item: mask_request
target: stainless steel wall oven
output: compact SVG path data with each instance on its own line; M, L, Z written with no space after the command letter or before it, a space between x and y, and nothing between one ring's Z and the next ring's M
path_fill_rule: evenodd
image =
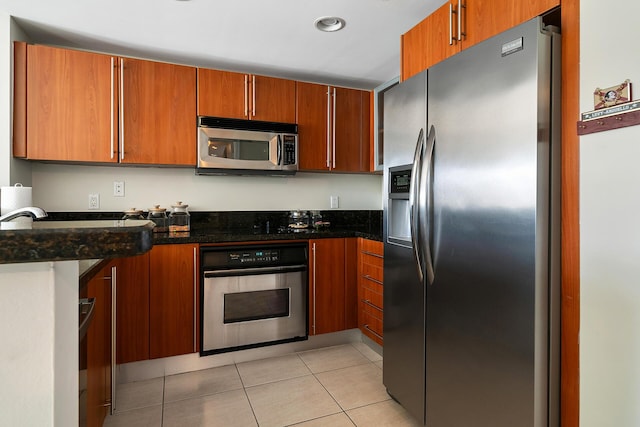
M201 248L201 283L200 287L201 315L201 356L280 343L303 340L308 338L307 294L308 284L308 249L305 243L267 244Z

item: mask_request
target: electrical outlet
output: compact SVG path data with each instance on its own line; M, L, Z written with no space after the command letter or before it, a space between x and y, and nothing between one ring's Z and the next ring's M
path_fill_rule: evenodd
M339 197L337 196L330 196L330 208L333 209L338 209L339 207Z
M113 184L113 196L120 197L124 197L125 193L125 183L122 181L114 181Z
M99 193L93 193L88 195L88 208L91 209L98 209L100 208L100 204Z

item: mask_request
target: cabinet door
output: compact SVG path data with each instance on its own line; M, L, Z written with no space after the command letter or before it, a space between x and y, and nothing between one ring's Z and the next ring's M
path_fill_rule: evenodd
M150 358L158 358L196 352L196 295L197 277L196 268L197 246L188 244L155 245L150 253Z
M197 72L198 92L197 101L198 105L197 110L197 115L229 118L246 119L248 116L249 107L248 103L249 83L248 75L241 73L232 72L209 69L198 68Z
M115 58L106 55L35 45L27 45L26 112L26 134L27 158L35 160L49 160L95 162L117 162L116 101L116 76L114 70Z
M335 129L332 144L332 159L331 170L343 172L359 172L368 170L368 139L366 143L366 153L362 153L365 142L363 138L363 96L369 94L360 90L341 88L332 88L332 96L336 96L334 104L335 108L332 118ZM362 154L367 154L365 158Z
M457 30L456 15L452 13L457 4L453 5L455 0L447 2L402 36L401 41L402 52L401 67L401 80L403 81L458 52L460 48L458 42L451 42L451 38Z
M121 58L123 77L121 92L121 113L120 146L122 163L175 165L194 166L196 162L196 70L192 67L142 60Z
M86 336L87 344L87 372L86 376L87 386L87 426L101 426L107 413L108 405L111 400L111 356L110 352L111 346L111 270L110 266L102 270L86 284L86 297L95 299L95 304L93 310L93 317Z
M250 103L251 104L250 119L255 120L288 123L295 123L296 115L296 82L292 80L252 75L251 80L252 89Z
M460 0L467 6L462 9L462 30L466 35L462 37L462 48L467 48L493 36L542 14L549 10L560 5L560 0L535 0L524 2L515 2L503 0Z
M329 170L329 156L330 158L328 139L328 119L330 112L328 108L330 104L328 94L329 86L302 82L297 82L297 99L296 103L299 145L299 170Z
M334 239L323 239L309 240L312 257L311 262L311 273L309 299L309 315L310 335L314 335L345 330L345 239L341 238Z
M119 364L149 359L149 253L137 256L119 259L116 262L117 269L116 288L116 363Z

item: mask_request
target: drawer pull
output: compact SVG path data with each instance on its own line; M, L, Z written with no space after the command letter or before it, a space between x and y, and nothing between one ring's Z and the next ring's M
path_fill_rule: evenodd
M368 324L365 324L363 327L372 334L377 337L381 340L383 340L383 337L375 332L370 328L369 328Z
M373 276L367 275L363 275L364 278L379 284L382 285L383 285L383 282L372 277Z
M374 308L380 311L383 311L382 308L379 307L373 304L370 300L366 299L362 299L361 302Z
M362 251L363 254L372 256L378 258L382 259L385 257L382 255L378 254L367 251Z

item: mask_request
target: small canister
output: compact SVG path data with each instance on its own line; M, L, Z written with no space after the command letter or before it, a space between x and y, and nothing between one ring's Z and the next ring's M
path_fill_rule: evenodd
M169 216L169 230L171 233L188 232L190 231L190 215L187 209L188 205L179 201L174 205L172 205L172 211Z
M294 210L290 211L288 221L288 227L290 230L297 231L306 230L309 225L309 217L307 211Z
M123 220L143 220L145 219L143 213L143 211L134 207L124 211L124 215L122 219Z
M169 228L169 221L166 212L166 208L162 208L158 205L153 206L155 207L149 209L148 217L147 218L155 223L154 232L163 233L168 232Z

